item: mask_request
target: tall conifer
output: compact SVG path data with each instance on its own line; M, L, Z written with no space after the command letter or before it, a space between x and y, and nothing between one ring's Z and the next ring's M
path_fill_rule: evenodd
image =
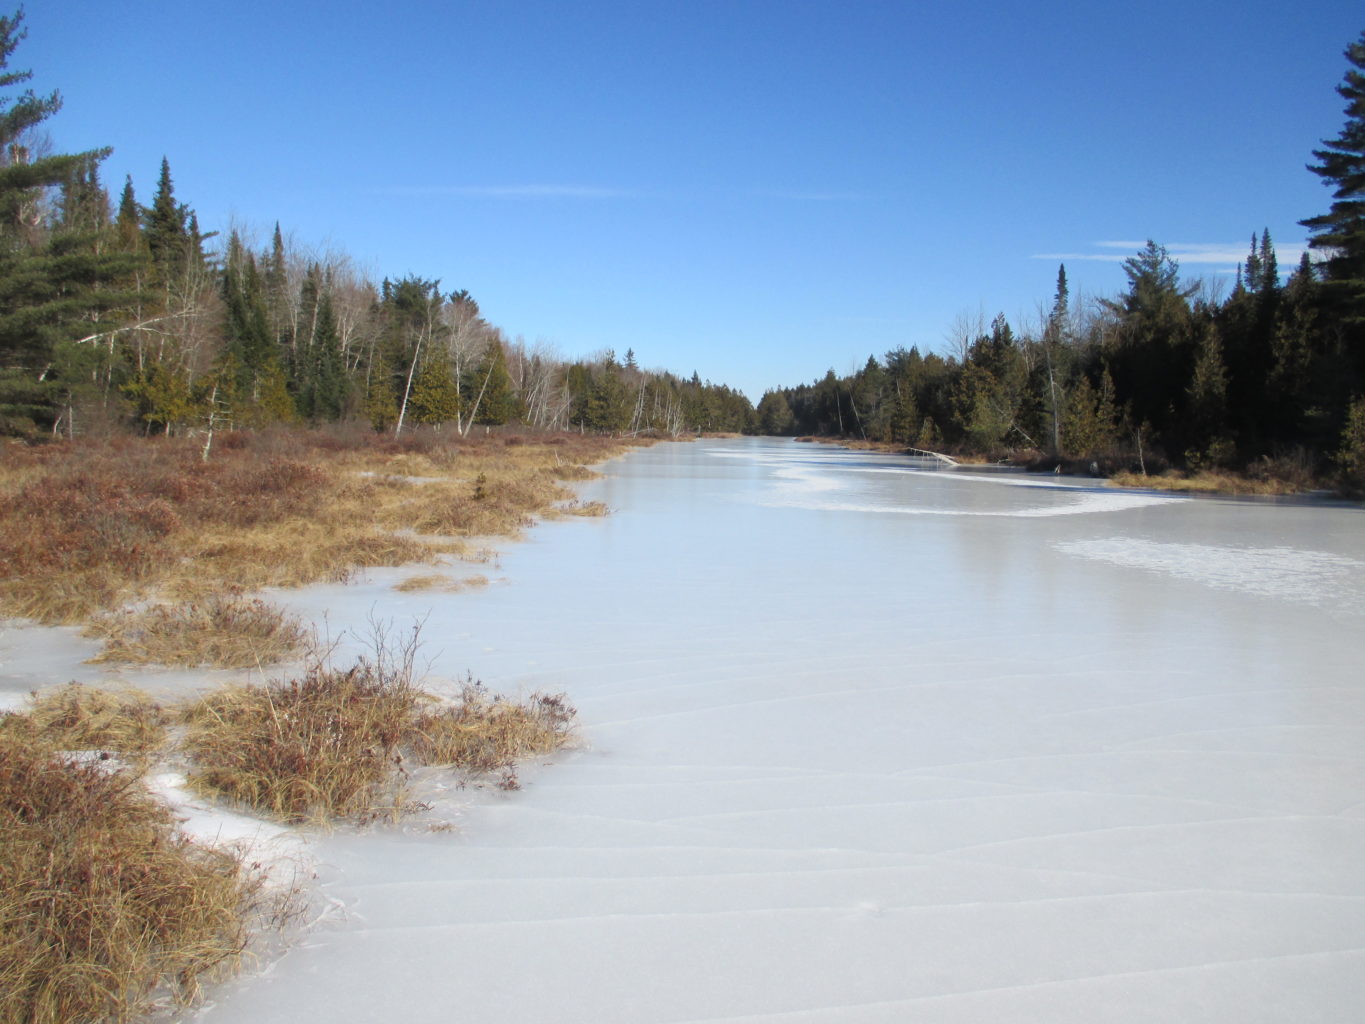
M1353 320L1365 319L1365 31L1361 38L1346 48L1345 55L1350 67L1336 90L1345 101L1346 124L1336 138L1324 141L1324 148L1312 151L1317 161L1307 168L1333 188L1333 202L1328 213L1301 221L1312 233L1309 244L1326 255L1325 265L1328 294L1342 305L1344 315Z

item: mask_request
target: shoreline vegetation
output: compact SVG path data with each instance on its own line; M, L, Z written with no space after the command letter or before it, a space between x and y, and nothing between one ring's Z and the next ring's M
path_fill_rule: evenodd
M1171 467L1154 474L1115 468L1111 462L1101 465L1098 461L1047 459L1035 452L1015 453L992 461L981 455L955 453L950 456L963 468L991 466L1038 474L1055 474L1068 479L1091 479L1118 488L1239 497L1264 497L1324 494L1335 493L1312 475L1310 468L1293 460L1277 461L1265 460L1242 473L1208 468L1192 472ZM798 442L830 444L851 449L901 455L917 454L919 450L895 443L808 435L792 439Z
M454 773L457 783L518 790L518 763L572 743L575 710L562 693L504 699L469 677L451 695L428 692L414 674L420 627L400 637L371 622L370 654L339 667L299 620L252 594L261 588L345 580L369 565L430 565L414 585L437 590L481 585L486 578L449 576L459 562L486 563L490 538L514 538L537 518L606 513L601 503L581 503L564 484L596 476L589 466L648 441L568 434L493 433L472 438L419 430L399 439L335 427L329 431L276 430L222 435L207 463L195 438L154 438L6 448L0 456L0 616L80 626L105 644L93 661L254 669L285 662L303 665L262 683L236 681L176 702L73 683L34 691L23 708L0 715L0 989L6 994L0 1021L126 1020L199 998L204 983L232 973L273 935L288 934L310 916L308 887L251 848L200 843L179 828L172 805L153 792L152 777L181 777L180 795L290 826L422 822L421 783L435 773Z

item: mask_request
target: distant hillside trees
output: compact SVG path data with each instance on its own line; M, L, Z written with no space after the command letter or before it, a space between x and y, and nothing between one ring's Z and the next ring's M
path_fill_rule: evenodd
M1276 467L1328 473L1335 467L1365 488L1365 286L1365 34L1345 52L1351 67L1338 91L1347 101L1345 128L1318 151L1310 168L1334 189L1330 212L1304 221L1322 261L1304 256L1285 280L1269 230L1255 232L1231 293L1220 300L1181 278L1177 262L1153 240L1123 263L1128 285L1122 294L1078 307L1071 299L1063 265L1052 306L1023 332L1003 318L959 330L957 352L946 358L897 349L842 378L831 371L813 384L770 391L759 405L758 428L775 433L864 437L908 446L1057 462L1080 461L1139 468L1169 464L1191 469L1228 467L1258 472Z

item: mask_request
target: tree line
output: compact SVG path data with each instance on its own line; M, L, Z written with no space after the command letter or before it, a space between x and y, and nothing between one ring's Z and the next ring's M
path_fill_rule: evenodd
M1181 282L1177 261L1153 241L1123 263L1128 287L1116 298L1077 302L1071 298L1064 265L1059 268L1055 295L1031 325L1021 331L1000 315L987 324L958 323L955 330L956 351L946 357L899 347L854 372L764 394L756 411L762 433L858 437L920 448L1001 455L1022 453L1045 465L1077 461L1162 467L1243 469L1288 461L1320 473L1340 470L1365 487L1365 120L1365 39L1365 34L1345 52L1351 67L1337 91L1347 102L1347 122L1341 134L1316 151L1310 170L1335 189L1330 212L1304 221L1319 259L1305 256L1283 277L1268 229L1253 235L1231 291L1221 298L1204 284Z
M766 392L757 408L731 387L639 367L634 351L567 361L545 347L510 338L483 317L474 296L417 275L373 283L345 255L313 253L290 243L277 224L268 244L258 246L234 230L225 238L203 230L193 209L177 197L167 160L145 206L128 179L115 204L98 176L109 149L46 155L36 130L62 106L57 93L0 99L0 434L66 436L128 428L171 434L289 422L361 421L396 434L419 424L460 432L517 421L535 428L664 433L729 432L854 437L931 450L1023 455L1041 464L1243 469L1277 462L1298 464L1319 475L1335 468L1365 485L1365 38L1345 51L1350 67L1338 91L1347 102L1344 130L1315 153L1309 169L1335 189L1330 212L1305 220L1318 260L1306 255L1284 276L1268 229L1254 234L1229 294L1181 278L1176 260L1153 241L1124 262L1127 288L1114 299L1073 299L1062 265L1054 294L1030 325L960 321L948 355L898 347L849 374ZM22 13L0 19L0 90L25 83L30 73L10 70L10 58L23 38Z
M535 428L667 433L739 431L752 423L753 407L745 396L723 385L640 368L633 351L567 361L546 348L511 339L482 316L478 303L466 290L444 291L439 281L413 276L373 283L343 255L311 253L288 243L278 224L268 245L256 248L236 230L223 239L202 230L194 210L176 196L169 161L163 160L155 190L144 206L128 178L115 204L98 176L109 149L43 156L35 131L62 106L58 93L38 97L31 89L0 103L0 434L69 436L128 428L164 433L359 419L396 434L420 424L466 433L474 426L521 422ZM21 13L0 19L0 89L26 82L31 72L10 70L9 60L24 36Z

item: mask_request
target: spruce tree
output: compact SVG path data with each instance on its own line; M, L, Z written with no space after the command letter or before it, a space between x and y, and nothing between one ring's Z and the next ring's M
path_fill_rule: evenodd
M144 211L145 240L159 277L163 282L172 278L183 268L188 258L188 210L176 201L168 160L163 156L157 189L151 206Z
M140 226L141 214L136 200L134 187L131 175L127 175L121 196L115 221L120 245L130 252L138 249L142 241Z
M1360 38L1346 49L1345 56L1350 66L1336 92L1346 101L1346 124L1336 138L1324 141L1325 148L1312 151L1318 163L1308 165L1308 169L1333 188L1333 200L1329 212L1299 222L1311 230L1310 246L1326 255L1325 266L1328 297L1340 304L1343 316L1354 321L1365 319L1365 31Z
M451 372L449 361L442 351L426 359L414 380L409 403L410 414L415 422L437 426L458 419L460 412L460 396Z

